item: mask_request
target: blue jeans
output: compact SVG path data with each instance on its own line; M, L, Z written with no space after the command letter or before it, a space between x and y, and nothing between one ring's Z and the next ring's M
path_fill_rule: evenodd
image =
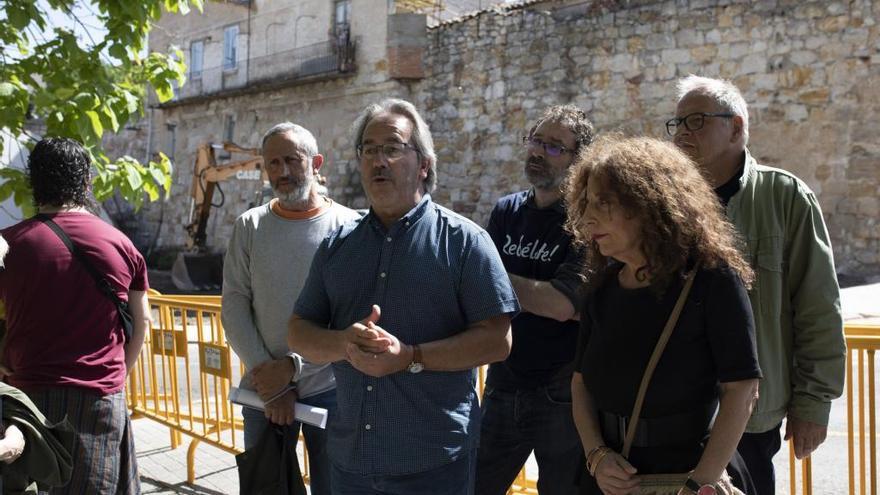
M289 441L295 445L298 441L300 428L302 429L309 458L310 490L313 495L330 495L330 464L327 451L327 435L326 430L310 425L294 422L289 429L290 435ZM243 406L242 413L244 420L244 441L246 450L257 443L268 422L263 411L258 410ZM331 411L336 408L336 389L298 400L302 403L318 407L322 407Z
M583 457L582 448L572 415L570 379L556 381L546 386L531 390L506 391L486 386L482 404L481 440L478 454L476 488L477 495L504 495L533 450L539 469L538 490L541 495L572 494L577 493L576 481Z
M407 475L392 476L380 475L362 475L341 470L336 465L332 465L332 486L334 495L404 495L419 494L446 495L474 495L474 477L476 452L472 451L453 462L428 471Z

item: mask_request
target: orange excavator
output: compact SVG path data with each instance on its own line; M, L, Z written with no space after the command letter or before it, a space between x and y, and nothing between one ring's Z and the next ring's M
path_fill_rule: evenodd
M186 250L178 255L172 268L171 279L176 288L182 291L193 292L218 292L222 284L222 271L223 253L209 249L207 245L207 224L212 208L222 206L212 202L216 191L222 193L220 182L231 180L243 180L260 181L264 185L268 182L259 149L241 147L232 143L215 144L206 143L199 145L193 171L189 222L186 227L188 235ZM215 154L215 148L230 153L249 155L248 159L218 165ZM265 187L261 187L258 202L262 203Z

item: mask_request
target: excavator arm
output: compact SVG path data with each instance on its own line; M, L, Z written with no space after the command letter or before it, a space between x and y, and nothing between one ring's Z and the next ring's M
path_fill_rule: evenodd
M258 173L261 179L267 179L263 167L263 161L257 149L243 148L231 143L224 143L220 145L213 145L209 143L204 143L199 146L193 171L191 195L190 221L186 228L189 235L186 247L191 251L203 252L207 251L206 238L207 222L210 216L213 198L218 183L228 180L233 177L241 177L242 173L253 171ZM214 151L216 147L231 153L247 154L254 157L249 159L222 165L217 165Z
M207 226L212 207L212 202L219 183L235 178L249 180L267 179L263 166L263 161L257 149L243 148L231 143L216 145L205 143L198 147L196 159L193 169L190 212L186 229L188 235L186 251L179 254L172 268L171 278L173 283L179 290L187 292L202 291L217 293L222 286L222 253L211 251L207 245ZM231 153L251 155L248 159L220 165L216 163L215 149L221 149Z

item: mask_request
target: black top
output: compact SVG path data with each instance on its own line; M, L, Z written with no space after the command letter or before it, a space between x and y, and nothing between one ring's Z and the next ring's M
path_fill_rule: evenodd
M738 170L736 174L724 184L714 190L723 205L726 206L731 198L740 190L741 186L740 180L744 172L744 163Z
M641 416L652 421L685 415L717 400L719 382L731 382L762 377L757 358L753 317L747 293L739 278L730 269L700 269L674 331L657 366L647 392ZM660 298L651 288L625 289L619 285L617 275L622 265L618 264L610 270L606 281L582 306L580 335L575 368L581 373L598 410L625 416L630 415L646 365L683 286L683 280L676 280ZM697 440L690 445L680 445L675 448L632 447L630 462L643 474L655 472L685 472L694 468L704 446ZM710 417L700 424L691 424L692 431L682 433L679 437L701 439L709 427ZM620 450L620 439L606 440L614 450Z
M571 301L576 309L580 304L582 250L573 247L571 236L564 231L565 210L560 201L547 208L539 208L535 205L532 191L524 191L501 198L492 212L487 229L499 252L507 272L534 280L548 281ZM504 361L490 366L487 382L491 387L508 390L537 388L556 378L568 379L573 369L572 363L578 336L578 323L574 320L561 322L523 311L512 320L513 345L509 357Z

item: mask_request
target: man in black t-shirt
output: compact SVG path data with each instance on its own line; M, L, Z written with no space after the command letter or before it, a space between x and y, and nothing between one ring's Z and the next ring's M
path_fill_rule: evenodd
M490 365L482 406L481 438L477 462L476 491L477 495L504 495L533 450L539 467L538 491L543 495L576 493L575 480L582 458L580 441L572 418L570 383L578 332L577 313L582 253L577 250L563 227L566 217L560 187L579 150L591 142L594 128L583 112L572 105L548 107L523 141L527 154L524 172L533 188L500 198L492 213L487 230L495 243L522 306L522 312L512 320L513 344L509 357L504 361Z

